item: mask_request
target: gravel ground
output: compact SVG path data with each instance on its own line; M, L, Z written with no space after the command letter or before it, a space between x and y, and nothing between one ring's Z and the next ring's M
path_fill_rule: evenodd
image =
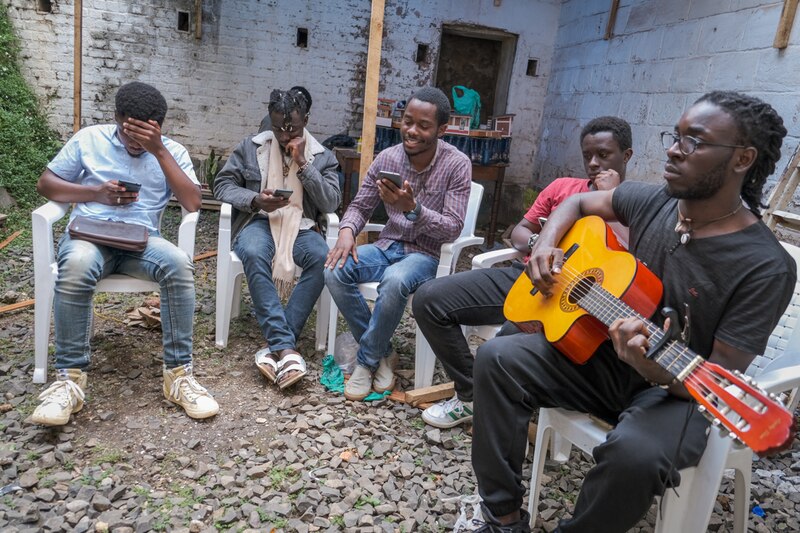
M219 415L208 421L192 421L163 399L160 389L160 332L125 325L125 310L142 305L148 295L99 294L95 300L96 322L86 407L64 428L50 429L26 423L43 387L30 382L33 365L33 308L0 315L0 467L0 530L5 531L288 531L448 531L459 514L459 497L475 493L475 479L470 465L471 427L440 430L424 426L418 409L387 400L371 404L353 403L325 391L319 383L322 353L313 353L313 316L301 340L301 350L309 364L309 377L285 394L266 384L251 362L261 343L254 317L246 313L232 323L229 347L220 351L213 343L215 266L214 258L196 263L197 299L195 330L195 366L199 381L212 391L222 407ZM800 531L800 447L796 439L793 450L755 462L751 498L758 507L750 517L751 531ZM568 464L548 463L537 531L552 531L558 519L571 511L583 476L592 460L575 450ZM6 304L33 297L31 242L18 239L0 253L0 294ZM396 338L402 389L412 388L414 319L405 318ZM732 479L726 476L709 528L714 532L732 529ZM216 249L217 213L202 212L196 253ZM652 531L655 507L635 530ZM170 208L165 225L174 232L178 211ZM459 266L468 269L473 248ZM440 368L435 380L446 381Z

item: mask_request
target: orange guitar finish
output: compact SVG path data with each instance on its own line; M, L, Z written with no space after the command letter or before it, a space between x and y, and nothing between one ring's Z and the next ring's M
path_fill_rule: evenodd
M601 343L608 339L607 327L575 303L575 291L580 291L587 279L599 284L610 293L638 311L646 319L656 313L663 291L660 280L619 244L615 235L600 217L591 216L578 220L560 242L558 246L567 253L574 247L573 251L565 260L558 284L549 298L530 294L534 289L530 279L524 272L515 283L505 301L504 312L507 319L515 323L525 331L531 331L532 322L541 322L544 326L544 335L560 352L578 364L584 364L592 355Z

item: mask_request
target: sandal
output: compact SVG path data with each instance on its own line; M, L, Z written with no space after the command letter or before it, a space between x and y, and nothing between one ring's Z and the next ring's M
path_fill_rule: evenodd
M301 380L307 373L306 363L300 354L295 352L284 355L278 363L279 371L277 375L277 383L281 391ZM291 376L288 375L293 372Z
M281 367L276 354L270 351L269 346L256 352L255 357L255 363L260 372L273 384L277 382L278 377Z

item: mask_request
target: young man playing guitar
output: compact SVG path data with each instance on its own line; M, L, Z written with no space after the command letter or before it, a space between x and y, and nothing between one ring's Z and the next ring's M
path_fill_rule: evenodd
M578 219L592 214L630 227L629 250L663 281L662 304L680 311L680 328L691 333L686 344L695 352L728 369L745 370L756 354L763 353L769 336L789 302L796 280L795 263L760 219L762 188L767 177L774 171L786 129L774 109L758 99L732 92L712 92L703 96L683 114L673 132L662 133L668 160L665 166L665 186L626 181L613 191L596 191L570 197L552 214L534 246L525 272L541 294L552 298L572 267L558 243ZM616 426L593 452L596 465L587 473L571 518L560 521L558 532L625 532L645 515L655 496L680 483L678 470L698 463L706 443L708 422L688 400L688 391L663 368L644 356L651 347L651 332L640 318L615 319L609 330L610 341L603 342L584 365L575 364L539 334L518 334L493 338L479 349L474 368L475 410L472 460L483 502L486 531L530 531L527 513L520 509L525 491L521 481L528 423L535 408L560 407L590 413Z

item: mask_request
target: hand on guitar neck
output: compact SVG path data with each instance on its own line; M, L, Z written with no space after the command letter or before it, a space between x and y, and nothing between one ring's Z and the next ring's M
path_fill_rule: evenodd
M643 376L659 383L677 380L700 405L700 409L717 426L733 435L759 454L771 453L792 444L794 422L792 415L775 396L767 393L748 377L705 359L646 318L654 315L661 300L662 288L660 280L632 255L624 251L607 225L599 217L587 217L577 221L560 241L558 250L537 243L530 261L537 261L533 268L534 276L520 275L506 298L504 315L526 332L532 323L543 325L546 339L563 354L577 364L584 364L611 334L620 357L637 369ZM744 368L746 355L715 339L714 355L722 354L733 368ZM661 348L645 359L645 354L653 343Z

